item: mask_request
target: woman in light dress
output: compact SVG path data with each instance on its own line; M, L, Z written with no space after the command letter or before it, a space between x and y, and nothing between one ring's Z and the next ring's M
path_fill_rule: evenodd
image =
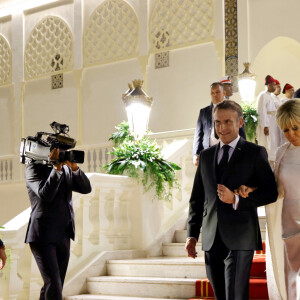
M277 183L279 195L277 202L266 206L267 227L268 231L267 240L267 251L266 255L267 265L267 281L268 285L269 299L274 300L281 299L286 300L300 300L300 98L287 101L278 108L276 115L276 119L288 142L278 148L276 155L275 166L274 172ZM245 197L256 188L252 188L243 186L239 190L240 196Z

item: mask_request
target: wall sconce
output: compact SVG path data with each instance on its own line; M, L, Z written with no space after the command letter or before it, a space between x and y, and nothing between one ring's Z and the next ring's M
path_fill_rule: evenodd
M133 84L128 84L129 88L122 96L122 99L125 105L129 125L132 132L135 138L138 139L142 138L147 130L148 126L149 119L153 98L148 96L142 88L143 82L142 80L133 80Z
M244 65L245 69L242 73L238 75L238 82L239 90L241 97L244 102L252 102L252 101L254 97L256 85L256 75L250 72L249 68L251 63L247 62Z

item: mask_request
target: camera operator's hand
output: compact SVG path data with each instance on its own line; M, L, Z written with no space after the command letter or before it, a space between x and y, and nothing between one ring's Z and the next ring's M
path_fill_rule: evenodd
M67 166L69 166L72 170L73 171L77 171L79 168L77 164L78 163L67 161L66 162Z
M55 163L54 162L53 166L56 170L61 171L62 167L62 163L59 162L59 149L55 148L53 149L52 150L49 155L49 159L50 161L54 161Z

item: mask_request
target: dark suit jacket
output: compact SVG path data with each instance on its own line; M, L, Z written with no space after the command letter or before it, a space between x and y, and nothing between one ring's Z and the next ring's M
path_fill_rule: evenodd
M25 171L26 177L26 184L31 204L31 215L28 226L25 241L26 243L38 241L45 242L56 242L66 234L74 240L75 234L74 212L72 202L72 191L78 192L84 194L91 192L91 188L90 181L80 168L78 174L74 174L68 166L64 165L62 175L51 166L39 164L28 164Z
M200 111L194 135L193 151L193 155L199 155L200 152L204 149L210 148L209 147L209 141L213 124L212 125L212 120L213 104L211 103L212 104L208 106L200 110ZM244 130L244 125L240 128L239 133L239 135L245 139L246 139L245 128Z
M229 250L251 250L262 249L262 244L257 213L257 207L269 204L276 201L277 197L277 189L273 173L268 162L267 153L265 148L246 141L241 137L229 162L227 170L223 173L222 183L232 191L242 185L253 187L257 187L256 191L250 194L249 198L244 198L240 197L238 209L234 210L231 204L225 204L217 197L217 181L216 177L217 157L219 148L219 144L202 151L199 158L199 165L195 177L194 184L190 200L187 236L196 238L198 240L201 228L202 226L202 246L204 251L209 251L213 244L216 232L217 225L223 242Z

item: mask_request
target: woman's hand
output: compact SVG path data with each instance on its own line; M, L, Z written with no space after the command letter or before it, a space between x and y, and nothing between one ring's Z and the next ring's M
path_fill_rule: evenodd
M234 190L235 194L236 194L244 198L247 198L251 192L253 192L258 188L256 187L250 187L243 185L241 185L238 189Z

